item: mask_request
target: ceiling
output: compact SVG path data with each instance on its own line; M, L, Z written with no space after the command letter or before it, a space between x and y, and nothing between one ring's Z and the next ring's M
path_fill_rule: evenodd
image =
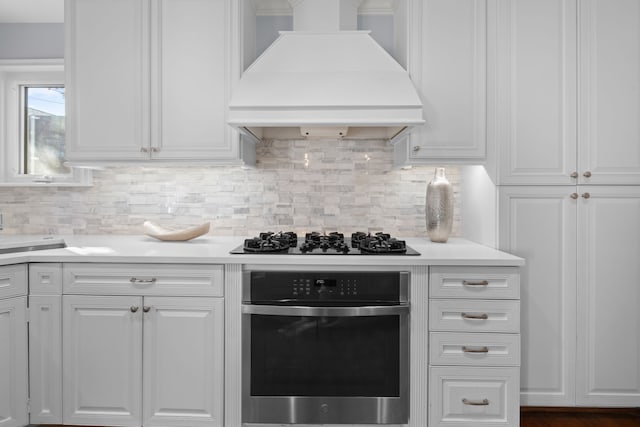
M64 0L0 0L0 23L60 23L64 22Z

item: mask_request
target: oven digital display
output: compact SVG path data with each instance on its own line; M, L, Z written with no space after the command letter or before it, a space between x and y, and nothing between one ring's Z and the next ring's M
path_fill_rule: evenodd
M337 280L335 279L315 279L313 284L317 287L336 287L337 285Z

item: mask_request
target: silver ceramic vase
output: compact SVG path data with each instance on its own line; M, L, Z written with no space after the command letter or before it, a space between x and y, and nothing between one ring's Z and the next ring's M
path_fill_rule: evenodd
M428 183L426 193L426 222L428 235L431 241L443 243L447 241L451 233L453 221L453 187L446 177L444 168L436 168L434 178Z

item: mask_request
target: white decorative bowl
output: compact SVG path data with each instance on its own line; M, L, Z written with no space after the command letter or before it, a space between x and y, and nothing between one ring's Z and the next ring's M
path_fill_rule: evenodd
M156 239L166 241L187 241L203 235L209 232L210 226L209 221L200 225L178 230L174 230L166 229L150 221L145 221L143 224L145 234Z

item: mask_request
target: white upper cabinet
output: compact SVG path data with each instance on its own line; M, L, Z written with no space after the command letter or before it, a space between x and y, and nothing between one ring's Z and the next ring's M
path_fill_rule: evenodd
M66 147L67 159L73 161L140 159L149 157L142 150L150 145L148 112L149 84L148 38L148 2L144 0L115 0L107 2L99 0L67 0L65 4L66 42L65 62L67 105L67 136Z
M417 88L424 106L425 125L413 130L405 141L398 143L395 149L396 163L400 165L426 163L445 160L450 161L479 162L485 157L486 139L487 0L407 0L408 28L408 70Z
M495 95L495 107L489 109L489 132L498 144L498 184L640 184L640 129L637 125L640 109L640 5L636 0L497 0L489 15L495 20L496 35L490 46L490 57L495 56L495 73L491 79L491 90Z
M66 34L66 63L68 103L68 126L67 159L74 164L144 160L177 161L184 160L226 164L243 164L242 156L252 159L250 150L243 150L236 132L226 125L226 108L230 83L230 43L232 28L230 0L114 0L107 2L96 0L67 0L65 4Z
M640 80L640 3L636 0L580 0L579 5L579 64L578 131L579 140L578 161L579 183L590 184L640 184Z

